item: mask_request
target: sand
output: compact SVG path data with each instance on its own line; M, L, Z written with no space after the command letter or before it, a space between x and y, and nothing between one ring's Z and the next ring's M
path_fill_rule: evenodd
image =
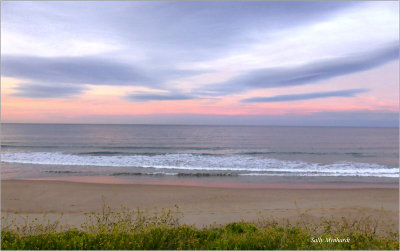
M214 223L221 224L241 220L252 221L263 216L284 217L294 221L299 216L299 212L307 211L310 216L317 219L321 216L336 217L346 216L351 217L357 217L363 214L378 218L383 214L398 226L399 201L398 188L363 188L341 189L336 188L322 189L244 188L223 188L201 187L168 185L124 184L97 184L59 181L15 180L3 180L1 184L1 207L2 215L20 215L39 216L47 213L48 217L56 218L63 212L62 222L74 225L82 223L83 217L83 212L100 211L103 200L112 207L117 208L121 206L151 210L157 210L163 208L173 208L176 203L183 214L182 222L202 226Z

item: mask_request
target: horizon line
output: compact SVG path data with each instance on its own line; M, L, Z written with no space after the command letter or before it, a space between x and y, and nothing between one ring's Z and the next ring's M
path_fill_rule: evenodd
M23 124L30 125L28 124L35 125L116 125L149 126L221 126L244 127L334 127L367 128L400 128L399 125L395 126L370 126L366 125L362 126L358 125L271 125L273 124L267 125L257 125L235 124L172 124L166 123L162 124L140 123L64 123L50 122L52 123L44 122L41 123L37 122L0 122L0 124Z

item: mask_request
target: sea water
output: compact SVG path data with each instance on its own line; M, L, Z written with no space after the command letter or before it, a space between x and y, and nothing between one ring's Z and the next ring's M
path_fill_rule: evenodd
M1 158L3 179L34 177L63 176L107 176L130 177L134 176L219 177L302 177L362 177L399 179L399 155L398 128L319 127L237 126L150 125L90 125L56 124L2 124L1 133Z

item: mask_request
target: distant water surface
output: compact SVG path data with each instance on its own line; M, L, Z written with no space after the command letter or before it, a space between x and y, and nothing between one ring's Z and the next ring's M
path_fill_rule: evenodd
M376 179L383 178L399 178L399 169L398 128L307 127L231 126L188 126L166 125L87 125L53 124L2 124L1 158L3 179L60 176L109 176L130 177L134 176L217 177L256 177L349 177L356 178L368 177Z

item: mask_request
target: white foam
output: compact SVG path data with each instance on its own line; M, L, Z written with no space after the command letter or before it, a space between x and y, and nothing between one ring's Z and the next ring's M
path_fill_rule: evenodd
M385 177L399 177L399 169L376 164L348 162L338 162L330 164L325 164L311 163L300 161L287 161L256 156L236 155L214 155L177 154L141 155L137 154L131 155L100 156L67 154L58 152L3 152L1 155L1 162L14 163L63 166L87 166L110 167L131 167L163 169L184 170L209 171L229 171L246 172L239 175L248 175L303 176L362 176Z

